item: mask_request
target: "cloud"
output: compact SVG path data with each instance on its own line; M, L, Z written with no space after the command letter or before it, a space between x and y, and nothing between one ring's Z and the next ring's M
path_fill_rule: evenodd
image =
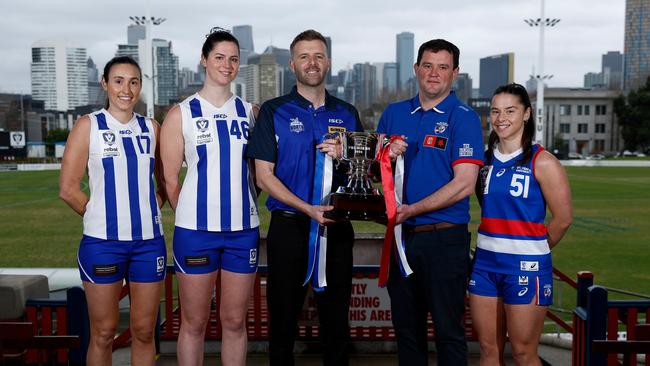
M151 14L167 20L152 30L155 37L171 40L182 67L196 68L205 33L213 26L231 27L240 24L252 24L256 51L260 52L270 44L287 49L293 37L302 30L313 28L332 38L334 72L358 62L389 62L395 60L395 34L404 31L414 32L416 46L431 38L446 38L461 48L461 70L471 74L476 88L479 80L479 58L506 52L515 52L515 80L524 83L537 61L538 31L527 26L522 19L539 17L539 0L487 0L483 1L457 0L452 3L436 1L412 0L407 3L364 0L341 1L337 0L309 3L292 0L267 1L249 0L230 2L188 0L184 1L158 0L151 2ZM3 20L0 24L0 91L30 91L29 65L32 43L40 39L69 39L84 46L100 68L114 55L118 43L125 43L129 15L145 15L145 0L84 1L80 0L56 1L34 0L3 4ZM600 70L600 56L608 50L623 50L624 3L620 1L592 0L546 0L546 17L562 18L558 26L548 30L546 40L545 72L555 75L550 86L581 86L583 73Z

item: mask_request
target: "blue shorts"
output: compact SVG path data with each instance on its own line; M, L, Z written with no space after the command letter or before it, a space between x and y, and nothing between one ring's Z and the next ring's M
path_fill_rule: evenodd
M180 273L193 274L205 274L221 269L231 272L240 273L256 273L258 264L259 228L228 232L215 232L185 229L177 226L174 231L173 248L175 270Z
M535 305L548 306L552 305L553 299L552 295L553 289L553 282L552 273L541 273L537 275L512 275L492 272L478 269L474 269L471 276L468 289L471 294L492 297L502 297L504 304L530 304L535 298Z
M78 265L82 281L105 284L121 281L126 277L130 282L156 282L165 279L167 257L165 244L163 236L148 240L118 241L101 239L84 235L80 243L78 254Z

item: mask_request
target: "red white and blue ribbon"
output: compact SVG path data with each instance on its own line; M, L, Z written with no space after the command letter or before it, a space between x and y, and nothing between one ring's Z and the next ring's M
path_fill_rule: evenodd
M404 167L404 160L402 155L398 156L396 160L394 176L393 175L392 166L389 155L390 151L390 145L396 140L401 139L401 136L391 136L389 143L382 145L377 155L377 159L380 163L382 183L388 220L381 256L379 276L378 283L380 287L386 286L390 270L390 255L393 248L392 244L395 243L395 250L402 275L406 277L413 273L408 263L406 256L403 237L402 224L396 225L396 211L398 206L402 204L403 199ZM380 141L383 141L384 135L379 135Z
M308 244L308 267L303 286L310 282L315 291L322 291L327 286L326 275L327 230L327 227L312 219L310 223L310 232ZM331 191L333 172L333 165L332 158L328 155L317 150L316 155L313 191L311 205L321 205L323 200Z

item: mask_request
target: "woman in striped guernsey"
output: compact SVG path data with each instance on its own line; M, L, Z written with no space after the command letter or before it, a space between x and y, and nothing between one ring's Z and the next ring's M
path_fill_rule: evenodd
M516 83L498 87L494 94L490 113L492 129L489 140L485 166L481 170L478 194L482 208L474 266L469 285L471 312L481 349L481 365L504 365L503 352L507 332L516 363L520 365L540 365L537 348L547 307L552 303L553 280L550 249L556 245L566 232L572 221L571 195L565 171L555 157L533 142L535 127L531 102L524 87ZM552 216L545 226L546 204Z
M83 234L78 253L78 264L88 303L91 333L87 359L88 365L110 365L112 355L112 345L119 316L118 302L124 279L128 281L130 292L130 327L132 334L132 365L153 365L155 356L154 329L160 299L161 283L165 276L166 252L161 223L160 207L164 202L163 191L155 191L153 177L157 178L158 187L162 188L163 184L158 173L158 142L159 124L134 112L141 90L141 72L137 63L129 57L116 57L106 64L101 82L108 98L104 109L82 117L77 121L67 141L60 176L60 196L72 209L83 217ZM87 170L89 181L90 197L81 188L81 182Z
M239 70L239 47L236 37L221 28L214 28L207 37L202 49L201 63L206 69L206 78L202 89L171 109L163 124L161 135L161 152L170 204L175 211L175 225L173 249L175 267L179 282L181 309L181 325L178 344L178 360L180 365L200 365L203 359L204 335L209 316L211 302L218 271L221 279L220 318L223 333L221 355L223 365L245 365L247 344L246 319L247 306L257 268L257 253L259 241L258 219L255 190L245 152L254 117L252 105L232 94L231 85ZM187 165L187 173L181 186L178 175L184 160Z

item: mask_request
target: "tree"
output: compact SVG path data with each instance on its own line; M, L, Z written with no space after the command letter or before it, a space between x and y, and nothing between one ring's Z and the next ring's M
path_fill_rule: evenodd
M625 149L633 151L639 148L645 152L650 146L650 77L647 78L646 84L637 90L630 92L627 96L621 95L614 102L614 111L618 118L619 124L621 127L621 135L624 140Z
M55 128L57 129L53 129L49 130L47 135L44 140L48 143L65 142L66 142L70 131L68 129L62 128Z

